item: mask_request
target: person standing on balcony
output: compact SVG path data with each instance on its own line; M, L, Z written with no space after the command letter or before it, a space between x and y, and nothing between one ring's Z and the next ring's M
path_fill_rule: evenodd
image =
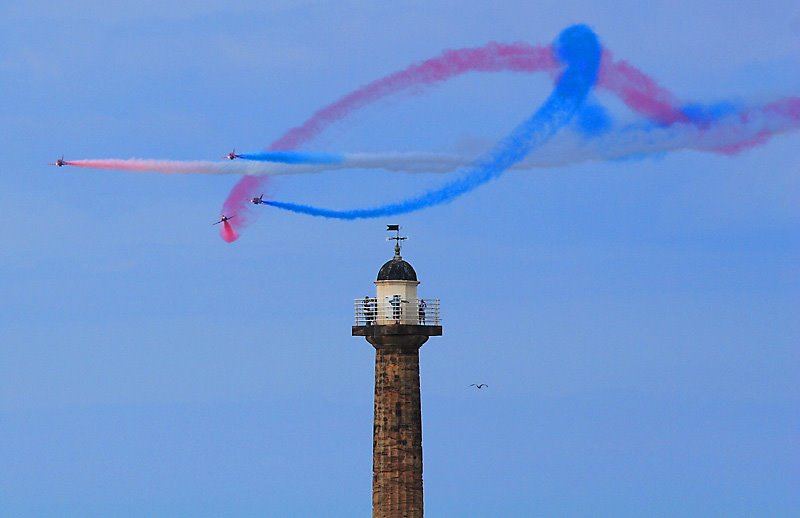
M367 325L373 325L373 320L374 320L371 309L372 303L369 295L364 298L363 303L363 315Z
M393 295L392 299L390 299L390 303L392 308L392 312L393 318L396 322L399 322L401 317L401 299L400 295Z

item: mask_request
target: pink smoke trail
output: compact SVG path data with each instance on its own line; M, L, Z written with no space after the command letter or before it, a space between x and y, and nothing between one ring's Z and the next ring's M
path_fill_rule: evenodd
M294 149L300 144L319 134L324 129L357 109L386 96L416 86L426 86L445 81L468 72L488 72L511 71L531 72L556 69L559 65L552 55L550 47L532 47L522 43L510 44L491 43L482 48L451 50L446 51L439 57L414 65L368 84L363 87L318 111L302 125L291 129L274 143L270 148L277 149Z
M197 173L215 174L230 173L232 169L246 171L237 164L230 164L221 162L199 161L183 161L140 159L84 159L65 161L64 165L96 169L106 169L174 174Z
M661 87L651 78L625 61L614 61L612 54L604 49L597 85L615 94L631 109L657 122L668 125L674 123L689 122L689 118L676 108L678 101L665 89Z
M659 85L651 78L625 61L614 61L611 53L605 49L597 85L615 94L630 108L654 121L665 125L694 123L689 117L677 108L679 101L668 91ZM741 112L738 116L740 124L744 128L755 117L770 116L779 125L787 121L800 121L800 98L790 97L762 107L751 107ZM727 155L733 155L762 144L769 140L776 132L780 131L781 127L773 129L766 128L756 135L733 144L720 146L714 151Z
M778 123L788 121L800 121L800 97L790 97L773 102L761 108L755 109L750 109L739 115L740 121L744 124L754 117L766 117ZM753 137L738 143L719 148L718 151L724 154L731 155L736 154L766 142L776 133L782 129L773 123L773 127L766 128Z

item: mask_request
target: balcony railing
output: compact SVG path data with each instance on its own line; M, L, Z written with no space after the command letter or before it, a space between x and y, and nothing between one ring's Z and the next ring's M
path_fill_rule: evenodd
M406 300L398 298L387 298L380 300L373 298L361 298L354 301L356 326L404 324L408 325L423 325L440 326L440 299L422 299Z

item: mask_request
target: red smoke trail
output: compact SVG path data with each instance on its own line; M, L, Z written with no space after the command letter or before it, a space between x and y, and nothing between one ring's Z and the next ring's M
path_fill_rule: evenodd
M227 221L223 221L221 231L221 235L224 240L229 243L235 241L239 237L232 225Z

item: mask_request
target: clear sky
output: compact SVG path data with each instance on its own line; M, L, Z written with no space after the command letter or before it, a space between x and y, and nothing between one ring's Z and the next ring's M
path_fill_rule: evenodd
M450 48L482 45L489 41L549 44L570 23L588 23L616 57L628 60L685 101L766 100L800 93L800 6L794 1L679 1L359 2L221 1L53 2L33 0L0 7L0 107L2 156L0 287L0 516L368 516L370 511L373 351L363 339L350 337L353 299L372 292L375 274L392 252L383 224L400 223L409 237L403 254L419 272L422 296L441 298L445 333L421 349L425 499L428 516L800 516L800 270L800 133L786 134L734 157L685 151L649 158L513 172L450 204L388 220L336 222L266 208L237 243L225 244L211 225L236 178L225 176L171 176L49 167L55 158L134 157L217 160L231 149L257 151L321 107L364 83ZM542 75L468 75L419 96L390 98L329 129L309 149L325 151L444 151L498 138L533 111L553 87ZM370 172L339 172L274 180L268 197L346 208L391 201L442 183L442 176ZM612 97L598 102L619 109ZM480 393L467 385L489 383Z

